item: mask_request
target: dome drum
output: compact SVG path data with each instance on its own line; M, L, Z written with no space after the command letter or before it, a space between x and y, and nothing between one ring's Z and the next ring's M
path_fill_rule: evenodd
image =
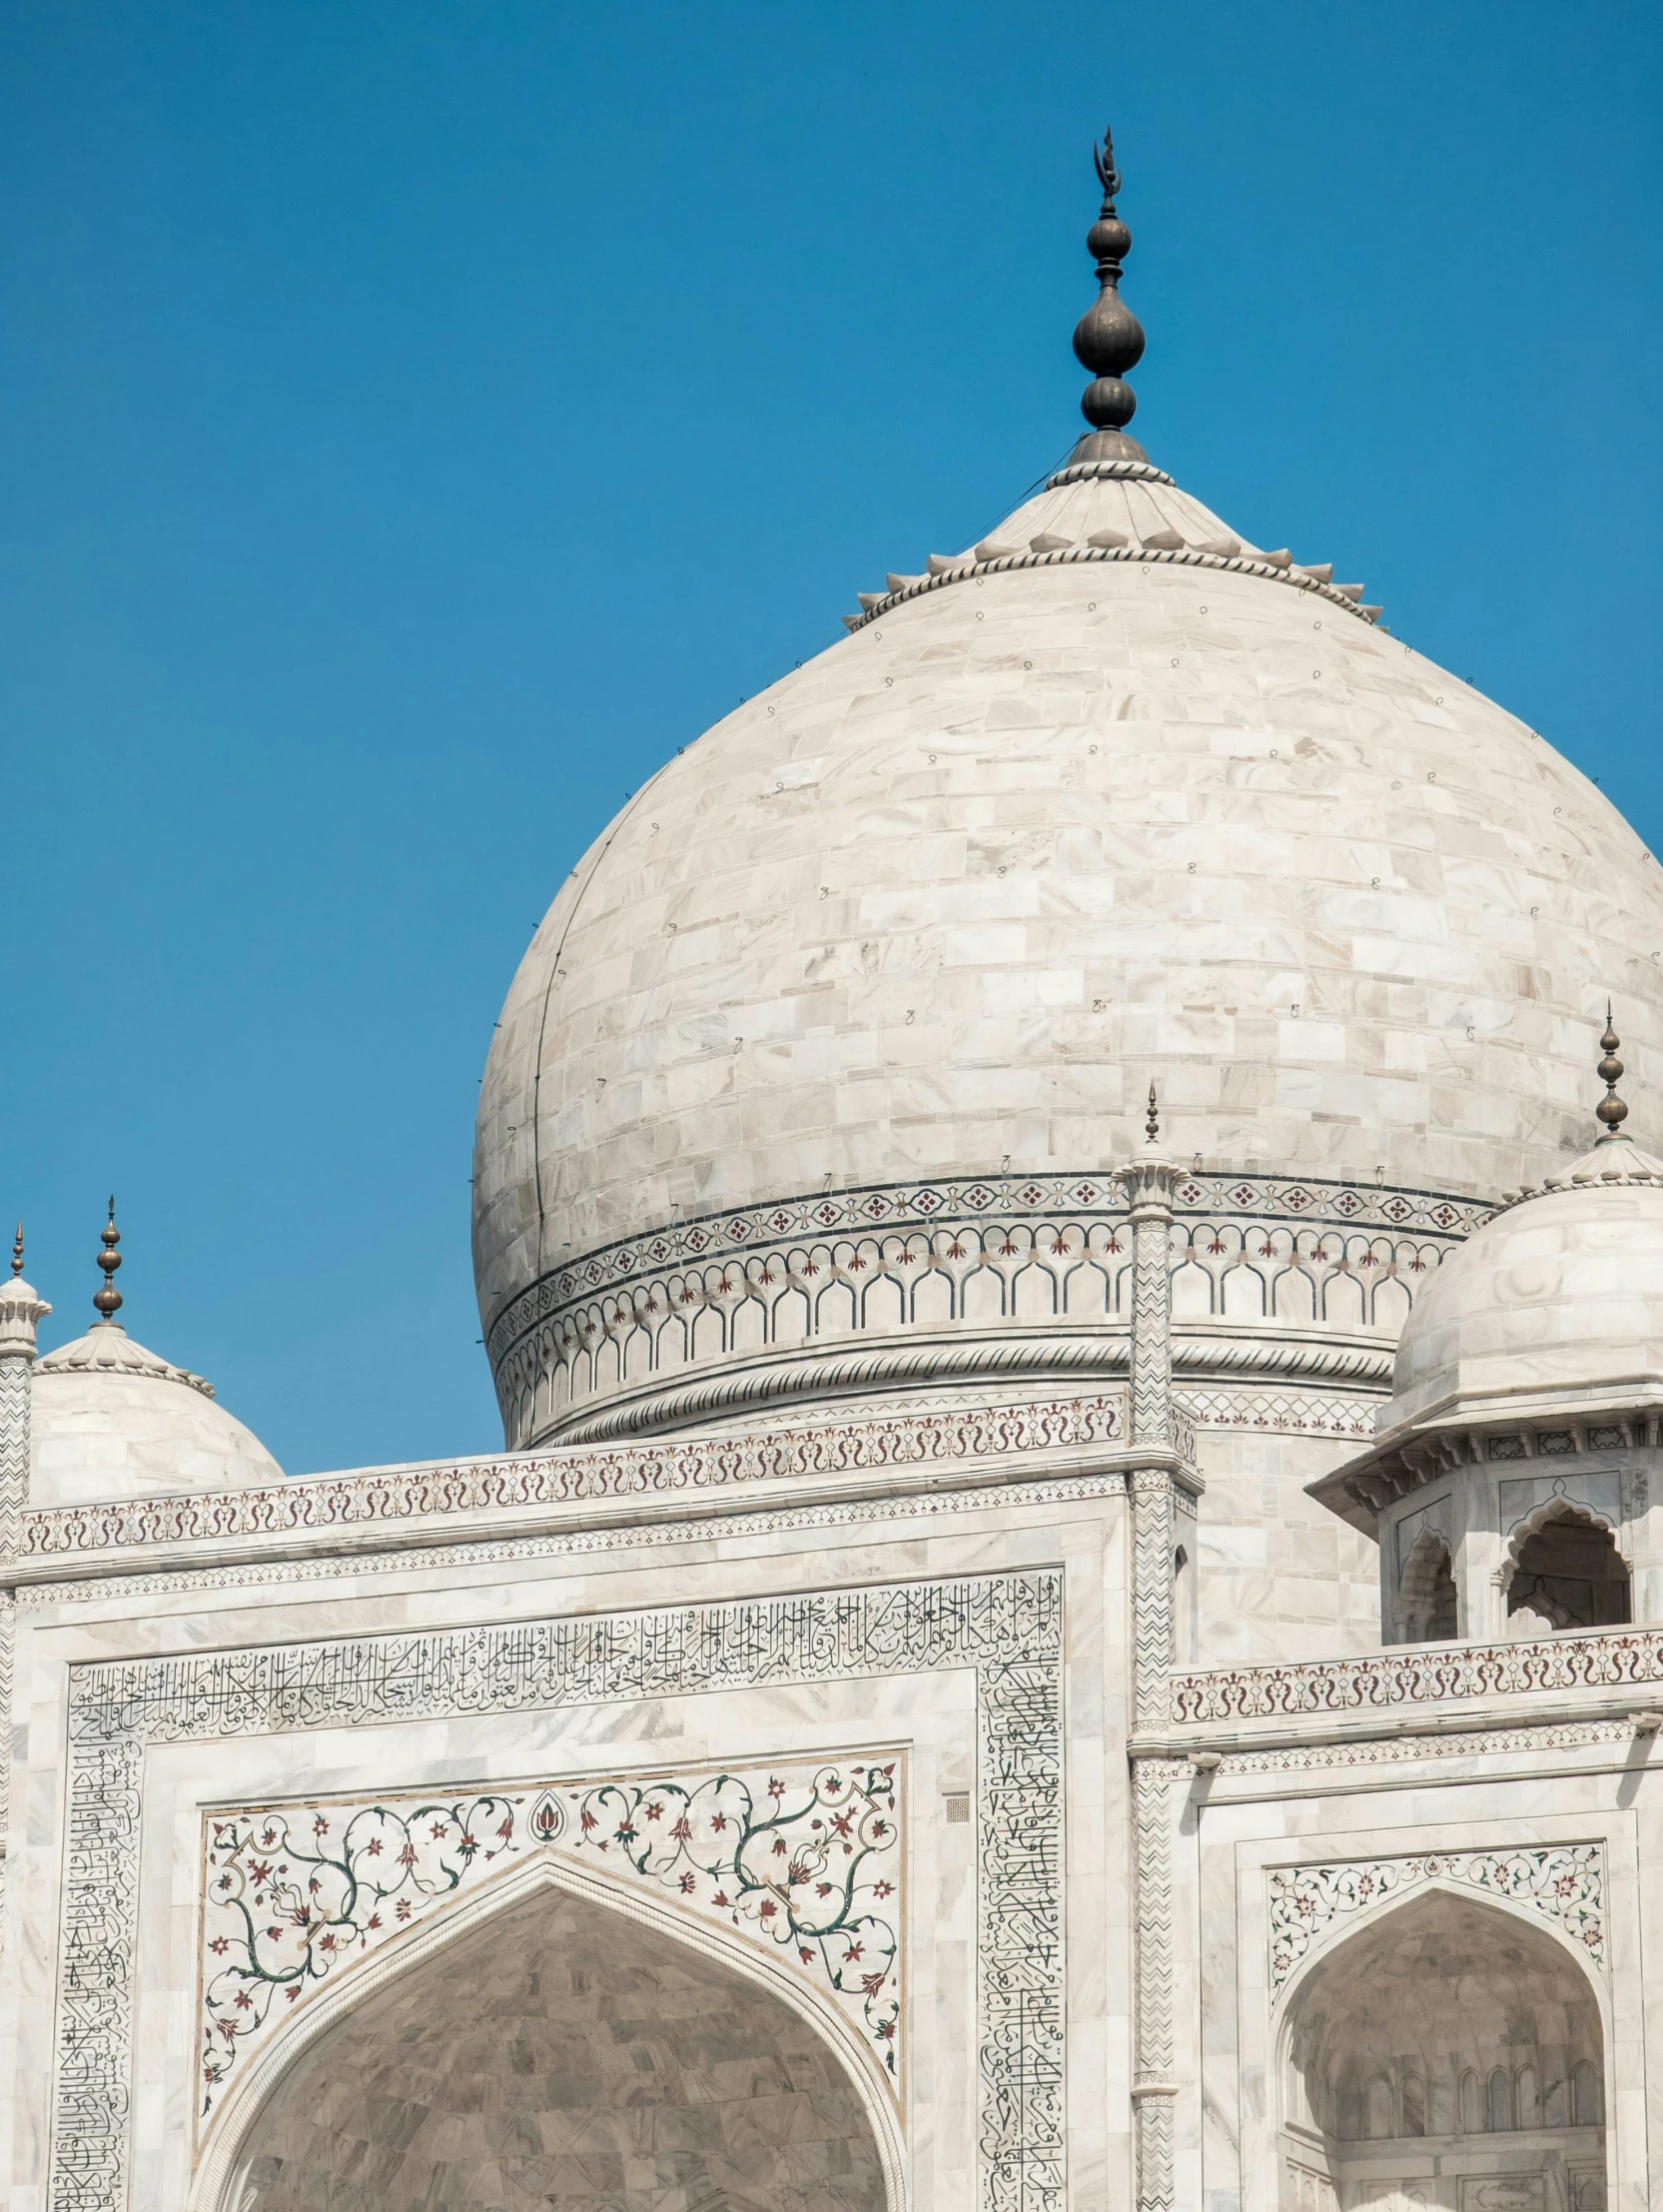
M509 1441L588 1441L806 1397L968 1380L1117 1377L1124 1373L1131 1237L1113 1177L991 1178L964 1186L894 1186L801 1198L763 1218L711 1217L649 1241L625 1243L554 1276L549 1304L524 1297L501 1318L491 1344ZM1179 1369L1196 1383L1255 1374L1377 1394L1389 1374L1392 1345L1414 1295L1483 1210L1432 1194L1191 1173L1180 1185L1173 1259Z

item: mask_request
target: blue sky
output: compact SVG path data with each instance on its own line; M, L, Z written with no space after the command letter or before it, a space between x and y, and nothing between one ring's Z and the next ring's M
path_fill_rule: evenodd
M0 1218L27 1217L30 1277L55 1304L51 1343L87 1323L103 1197L119 1193L132 1333L192 1367L296 1470L487 1449L498 1441L466 1257L470 1123L490 1027L526 938L574 858L653 765L783 668L832 640L856 590L986 530L1073 441L1081 382L1068 337L1090 296L1091 137L1113 116L1135 244L1124 289L1149 331L1136 430L1156 458L1247 536L1364 578L1397 632L1526 716L1663 842L1659 637L1663 15L1653 5L1102 6L575 7L553 0L219 0L12 8L0 102L0 802L6 884Z

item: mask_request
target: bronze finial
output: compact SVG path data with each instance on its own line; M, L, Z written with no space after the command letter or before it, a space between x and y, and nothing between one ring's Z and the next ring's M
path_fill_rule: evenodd
M11 1261L11 1273L14 1278L21 1276L24 1262L24 1231L23 1224L21 1220L17 1223Z
M122 1295L115 1287L113 1277L122 1264L122 1257L119 1252L120 1234L115 1224L115 1202L113 1194L110 1198L107 1224L100 1234L101 1249L97 1256L97 1264L105 1277L92 1301L100 1316L100 1324L113 1324L113 1317L124 1303Z
M1159 1142L1159 1115L1156 1085L1153 1078L1150 1085L1146 1115L1146 1141L1152 1145Z
M1620 1125L1629 1112L1627 1104L1617 1095L1615 1087L1624 1072L1624 1063L1616 1055L1621 1040L1614 1029L1611 1004L1608 1000L1606 1028L1601 1039L1602 1055L1597 1067L1597 1073L1606 1086L1606 1095L1596 1107L1596 1114L1603 1126L1599 1143L1622 1140Z
M1086 241L1096 261L1100 295L1076 327L1073 344L1077 358L1094 376L1080 403L1091 430L1074 451L1073 462L1120 460L1148 461L1141 447L1123 434L1136 412L1137 399L1123 377L1142 357L1146 343L1142 326L1118 295L1124 258L1133 243L1130 231L1117 215L1116 198L1123 182L1107 129L1101 146L1094 148L1094 162L1104 195L1100 214Z

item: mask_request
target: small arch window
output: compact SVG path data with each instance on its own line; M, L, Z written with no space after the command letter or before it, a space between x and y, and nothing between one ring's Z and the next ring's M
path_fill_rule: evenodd
M1457 1591L1448 1547L1439 1531L1426 1530L1418 1538L1404 1568L1399 1591L1399 1613L1404 1642L1421 1643L1454 1638L1458 1633Z
M1509 1624L1514 1634L1535 1635L1627 1624L1631 1618L1629 1572L1609 1530L1572 1506L1549 1518L1518 1546L1507 1600Z
M1517 2125L1525 2129L1540 2126L1542 2117L1538 2075L1534 2067L1527 2065L1519 2070L1515 2085L1515 2106Z
M1512 2085L1506 2070L1497 2068L1490 2073L1487 2086L1486 2107L1486 2125L1490 2132L1509 2131L1513 2126L1512 2103Z
M1427 2131L1427 2117L1425 2085L1421 2077L1411 2074L1404 2077L1401 2086L1401 2134L1406 2137L1423 2137Z
M1583 2061L1575 2067L1572 2082L1574 2124L1578 2126L1600 2126L1604 2123L1603 2086L1599 2071L1591 2062Z
M1483 2132L1485 2120L1483 2086L1477 2072L1468 2070L1461 2078L1459 2093L1459 2119L1461 2131L1470 2134Z
M1376 2076L1368 2082L1366 2096L1366 2131L1369 2139L1380 2139L1392 2137L1397 2133L1391 2084L1384 2077Z

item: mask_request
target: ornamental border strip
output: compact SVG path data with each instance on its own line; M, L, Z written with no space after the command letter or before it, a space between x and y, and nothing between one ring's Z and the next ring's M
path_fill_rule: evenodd
M1653 1683L1663 1679L1663 1629L1589 1632L1525 1643L1468 1645L1319 1661L1293 1661L1230 1670L1189 1670L1173 1676L1173 1719L1180 1724L1354 1714L1462 1699Z
M63 1849L47 2205L55 2212L120 2212L128 2198L143 1773L147 1745L401 1720L534 1711L649 1697L973 1666L977 1675L978 2043L983 2212L1061 2212L1064 2189L1063 1572L1053 1568L765 1600L274 1647L208 1656L80 1663L69 1674L67 1811Z
M183 1566L21 1585L17 1598L29 1609L72 1601L104 1602L144 1594L167 1594L247 1588L386 1573L444 1573L476 1563L503 1564L665 1547L689 1542L850 1526L874 1520L937 1520L969 1510L997 1510L1029 1502L1037 1485L1027 1482L973 1491L926 1490L800 1507L769 1508L709 1518L691 1526L670 1522L593 1526L497 1540L458 1541L417 1547L317 1554L203 1567ZM1126 1477L1118 1472L1046 1478L1042 1493L1049 1502L1069 1504L1125 1495ZM1186 1493L1178 1491L1178 1508L1186 1511Z
M1294 1745L1225 1753L1219 1772L1231 1776L1421 1761L1429 1758L1530 1754L1610 1743L1632 1744L1634 1732L1631 1720L1627 1719L1516 1725L1459 1733L1449 1732Z
M574 1446L548 1453L292 1481L259 1490L155 1498L107 1505L36 1509L25 1517L26 1557L37 1560L151 1544L299 1534L452 1514L472 1514L726 1489L748 1484L930 1466L1096 1445L1118 1448L1125 1442L1124 1394L1112 1391L1032 1405L1000 1404L914 1415L626 1447Z
M487 1355L493 1370L516 1342L561 1307L679 1263L708 1263L788 1238L931 1229L955 1222L1045 1219L1061 1211L1119 1223L1129 1219L1115 1172L958 1177L942 1181L865 1185L704 1214L629 1238L619 1239L551 1268L511 1300L486 1331ZM1493 1211L1480 1201L1428 1190L1275 1175L1203 1171L1184 1176L1175 1195L1175 1212L1182 1217L1222 1213L1425 1234L1456 1243Z

